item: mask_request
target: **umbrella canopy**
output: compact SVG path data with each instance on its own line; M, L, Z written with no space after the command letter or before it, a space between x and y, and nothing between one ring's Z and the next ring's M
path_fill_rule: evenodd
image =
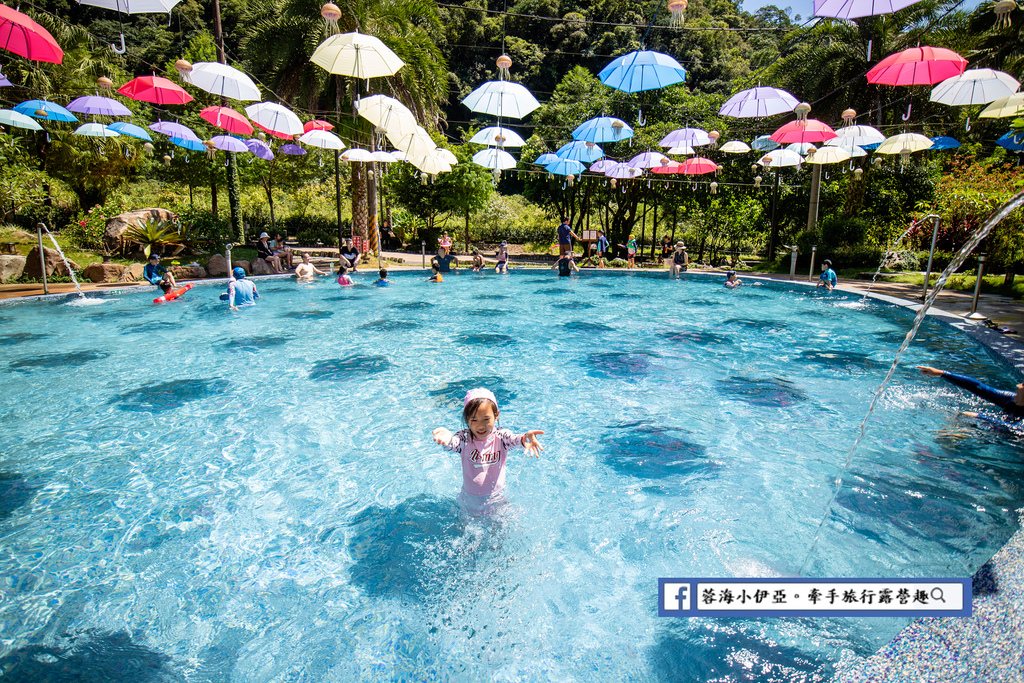
M615 89L630 93L662 88L685 81L686 71L676 60L667 55L652 51L636 51L614 59L598 74L601 82Z
M398 149L403 151L411 157L420 157L429 155L436 148L436 144L426 131L421 126L417 126L416 132L402 135L396 135L391 133L387 133L388 140Z
M324 130L313 130L303 134L298 140L304 144L324 149L341 150L345 149L344 143L334 134Z
M860 146L880 143L885 139L885 135L875 128L867 125L844 126L836 131L837 137L853 145Z
M561 158L559 160L545 167L548 172L558 175L578 175L583 172L586 168L583 163L575 159Z
M620 179L630 179L638 177L643 173L642 169L630 166L626 163L618 163L604 170L605 177Z
M693 147L689 145L684 144L669 148L666 152L666 154L675 155L692 155L696 153Z
M863 17L892 13L916 3L921 0L815 0L813 8L815 16L838 18L848 20Z
M471 111L490 114L495 116L522 119L541 105L535 98L523 85L507 81L491 81L485 83L473 91L462 101Z
M377 151L372 153L374 160L380 163L394 163L398 161L391 153L381 151Z
M14 110L0 109L0 124L36 131L44 129L32 118Z
M556 154L550 153L546 153L538 156L533 163L537 165L547 165L556 162L560 159Z
M150 125L149 129L155 132L163 134L172 138L199 141L200 139L191 128L179 123L159 121Z
M607 158L603 158L593 163L589 168L590 171L597 173L603 173L612 168L618 165L618 162ZM542 158L549 155L542 155L542 157L539 157L535 163L543 164ZM552 160L557 160L556 155L550 155L555 158Z
M589 143L581 141L573 141L564 145L556 151L555 155L562 159L567 159L576 160L585 163L589 163L597 160L605 155L601 147L593 143Z
M1024 150L1024 132L1018 131L1011 131L1000 137L996 142L996 144L1008 150L1018 152Z
M328 131L333 130L334 126L327 121L319 120L313 120L303 124L303 133L306 133L312 130L324 130Z
M500 149L494 148L487 148L476 153L472 158L475 163L486 168L503 170L515 167L517 163L514 157L510 154Z
M888 138L877 147L876 152L880 154L899 154L906 150L913 152L929 149L933 146L933 142L928 138L922 135L914 133L903 133Z
M783 89L767 87L757 87L742 91L730 97L720 109L719 113L724 116L739 118L756 118L772 116L793 111L799 103L795 96Z
M1017 116L1024 113L1024 93L1016 93L1011 96L994 101L978 116L981 118L999 118Z
M382 95L374 95L358 99L355 104L356 109L360 116L374 124L377 128L400 135L407 134L414 131L418 124L412 111L395 98Z
M389 76L395 74L405 63L378 38L356 32L332 35L317 47L310 60L330 73L348 76L360 79Z
M709 159L701 157L696 157L682 161L682 173L689 175L701 175L717 171L718 167L716 163Z
M791 143L785 148L788 150L793 151L803 156L807 154L812 148L815 149L817 148L811 143Z
M283 154L290 155L299 156L307 154L305 150L300 146L292 143L283 145L279 148L279 152Z
M953 106L963 106L990 103L1015 93L1021 84L1009 74L991 69L971 69L943 81L931 90L930 100Z
M525 140L515 132L507 128L495 126L491 126L483 129L477 133L471 138L470 143L496 146L501 147L521 147L526 144Z
M99 137L103 138L114 137L118 137L121 135L116 131L112 130L99 123L87 123L80 126L75 130L75 134L92 137Z
M134 124L119 121L108 125L107 128L117 132L123 135L145 140L152 141L150 134L143 128Z
M767 168L777 168L795 166L800 166L803 160L800 155L788 150L782 150L778 149L768 153L759 159L757 163Z
M808 155L805 159L807 163L819 165L838 163L846 161L851 158L851 154L845 149L841 147L833 147L825 146L817 149L814 153Z
M781 145L773 140L769 135L763 135L754 139L751 143L751 148L758 151L770 151L779 148Z
M132 112L126 107L118 101L111 98L96 96L84 96L73 100L67 107L68 111L90 115L117 116L132 116Z
M626 163L630 166L643 169L652 168L672 163L673 161L660 152L645 152L635 156Z
M421 171L428 174L435 175L441 173L446 173L452 170L451 164L435 154L426 154L428 155L410 156L405 159Z
M458 158L448 149L440 147L434 150L433 154L453 166L458 164Z
M14 110L20 113L36 118L41 118L49 121L70 122L77 122L78 120L72 113L63 107L54 103L44 100L35 99L23 102L15 106Z
M168 79L158 76L137 77L124 85L116 92L132 99L163 105L172 104L186 104L194 99L185 90Z
M257 157L266 161L270 161L275 158L270 146L266 143L257 139L249 139L244 141L245 146Z
M889 85L933 85L949 78L962 74L966 68L967 60L951 50L926 46L908 49L888 56L867 72L867 78L870 83Z
M575 140L596 143L614 142L631 138L634 134L633 129L620 119L609 117L597 117L584 122L573 131L572 136Z
M0 72L0 87L7 87L13 85L6 76L6 75Z
M117 11L126 14L157 13L169 13L180 0L78 0L79 4L93 6Z
M290 139L296 135L300 135L304 132L301 120L289 109L279 104L268 102L262 102L245 107L246 116L258 127L269 134L282 139Z
M673 162L671 163L651 168L650 170L652 173L663 174L667 174L684 173L684 168L681 163Z
M39 61L58 64L62 63L64 53L50 33L28 16L5 5L0 5L0 47L15 54L33 61Z
M243 134L248 135L254 132L253 128L245 117L236 111L227 107L221 106L212 106L203 109L199 114L203 119L216 126L235 134Z
M720 147L721 152L737 154L746 153L751 151L751 147L742 141L735 140L727 142Z
M942 150L955 149L960 147L961 143L957 140L951 137L940 136L930 138L933 143L932 150Z
M692 147L710 144L711 140L707 132L698 128L686 128L675 130L663 137L658 146L667 147L688 146Z
M834 138L825 143L825 147L836 147L844 150L852 157L863 157L867 155L867 151L863 148L850 141L849 139L839 138Z
M261 99L260 91L248 76L236 68L217 62L196 62L193 66L192 70L183 76L183 80L209 93L241 101L257 101Z
M813 119L793 121L784 125L769 137L780 144L793 143L817 143L826 141L837 136L834 130L823 122Z
M398 150L394 150L388 153L397 161L402 161L406 160L408 155L404 151Z
M373 155L370 151L360 148L351 148L342 152L341 157L342 160L352 162L371 162L375 161Z
M206 148L201 140L188 138L179 138L171 137L170 142L176 146L193 151L204 151Z
M243 141L234 137L226 135L212 137L210 141L214 147L223 151L235 153L246 153L250 151Z

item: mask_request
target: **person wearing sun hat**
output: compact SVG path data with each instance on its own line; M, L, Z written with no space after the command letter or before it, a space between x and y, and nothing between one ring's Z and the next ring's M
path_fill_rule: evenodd
M670 270L670 277L675 278L679 277L681 273L686 272L688 268L688 255L686 251L685 245L681 240L675 244L675 250L672 256Z
M262 231L256 244L257 257L262 259L272 267L277 274L284 273L281 263L280 258L274 253L274 249L268 243L269 237L268 233Z
M508 255L508 248L507 241L503 240L500 245L496 253L496 259L497 261L495 269L495 273L507 273Z
M235 310L244 306L254 306L259 296L258 292L254 283L250 280L245 279L245 271L240 267L235 267L232 272L234 277L229 281L228 288L228 294L229 308Z

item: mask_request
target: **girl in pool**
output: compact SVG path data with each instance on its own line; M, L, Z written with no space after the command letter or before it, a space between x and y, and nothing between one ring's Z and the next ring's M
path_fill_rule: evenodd
M618 246L625 248L627 252L628 264L628 268L632 268L635 267L635 256L637 252L637 243L634 235L630 233L629 239L625 245L618 244Z
M347 273L347 268L343 265L339 267L339 276L337 279L337 284L344 286L352 286L356 283L352 279Z
M463 482L460 500L463 509L472 514L485 514L495 511L505 500L503 495L507 454L508 450L522 446L528 454L536 458L543 449L537 438L543 431L531 430L521 434L513 434L510 430L497 427L499 411L494 393L481 387L468 391L464 399L463 419L467 428L454 434L444 427L433 429L432 436L435 442L461 455Z
M497 261L495 269L495 273L507 273L508 253L507 242L503 240L496 253L496 257Z
M731 289L743 285L742 281L738 278L735 271L729 271L727 274L727 278L724 284L725 287Z

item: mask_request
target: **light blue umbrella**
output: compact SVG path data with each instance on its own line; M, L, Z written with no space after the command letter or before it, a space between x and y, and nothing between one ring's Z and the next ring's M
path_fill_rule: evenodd
M71 122L77 122L78 120L70 111L59 105L43 100L36 99L23 102L14 107L14 110L25 115L50 121Z
M179 147L194 151L204 151L206 148L201 141L181 138L171 138L169 142Z
M780 144L771 139L769 135L763 135L754 139L751 143L751 147L756 150L766 152L779 148Z
M548 172L558 175L578 175L586 168L583 163L577 160L563 158L556 162L548 165L545 167Z
M129 136L148 141L152 141L151 137L145 129L137 125L125 122L115 122L106 127L123 135Z
M598 75L601 82L615 89L629 93L657 89L685 81L686 71L676 60L667 55L652 51L636 51L615 59L606 66Z
M572 136L575 140L586 142L598 143L615 142L631 138L634 134L633 129L620 119L609 117L598 117L586 121L573 131Z
M562 146L556 153L559 158L575 160L585 163L589 163L598 160L604 156L603 150L595 144L582 141L574 141Z
M1011 131L999 138L996 142L996 144L1008 150L1017 152L1024 151L1024 131Z
M962 143L951 137L940 136L931 138L933 145L932 150L943 150L959 148Z
M557 162L560 158L556 154L550 153L546 153L537 157L537 158L533 163L536 165L540 165L545 166L549 164Z

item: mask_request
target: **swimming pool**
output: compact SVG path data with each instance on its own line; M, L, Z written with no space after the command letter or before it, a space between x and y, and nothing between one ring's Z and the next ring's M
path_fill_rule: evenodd
M661 273L589 273L564 281L545 271L517 271L507 276L463 274L429 286L421 273L394 273L392 288L373 289L369 273L344 291L328 279L306 286L283 279L259 281L260 305L233 314L216 298L222 288L200 284L179 301L153 307L151 290L127 293L88 308L50 302L0 306L3 377L0 443L0 670L22 675L153 681L540 680L827 680L842 663L874 652L907 622L894 619L673 620L656 617L656 579L661 576L793 576L799 571L867 405L913 318L907 311L844 293L823 294L786 283L762 283L727 292L714 277L671 282ZM1017 528L1012 512L1022 501L1020 447L954 416L977 402L912 370L914 363L947 367L1005 385L1005 373L979 346L945 326L928 321L881 401L808 567L810 576L971 576ZM544 429L542 459L510 456L507 516L486 522L460 519L454 502L460 482L458 459L431 443L432 427L457 428L463 393L477 384L491 387L501 403L501 424L514 430Z

